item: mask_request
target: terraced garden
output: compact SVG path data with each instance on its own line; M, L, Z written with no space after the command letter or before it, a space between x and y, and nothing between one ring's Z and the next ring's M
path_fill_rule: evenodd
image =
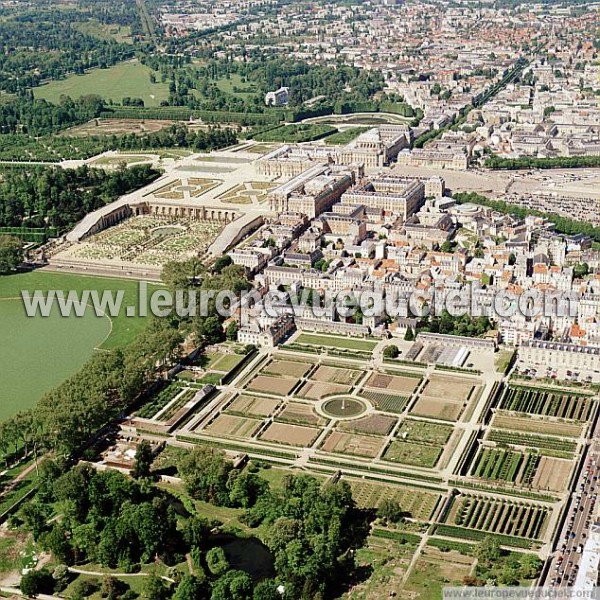
M386 499L398 502L407 516L422 521L429 521L441 498L441 494L408 487L392 486L361 481L353 479L347 479L359 508L378 508Z
M171 383L171 384L154 397L151 401L144 405L136 414L137 417L142 418L150 419L153 417L168 405L182 390L181 385L177 383Z
M508 386L501 398L498 407L504 410L584 422L590 419L595 408L595 401L591 397L569 392L557 391L517 386Z
M545 435L576 438L580 436L582 432L582 424L576 423L560 422L546 418L525 416L519 417L513 416L502 411L496 411L491 424L495 428L530 433L535 433Z
M399 396L395 394L381 392L377 392L366 389L361 390L361 396L368 400L380 411L399 414L402 413L408 403L409 397Z
M548 508L541 506L520 502L504 500L497 500L485 497L472 495L457 497L453 502L446 523L459 527L508 536L514 536L531 540L542 539L544 534L548 515Z
M519 451L490 448L481 448L472 468L472 475L475 477L493 481L504 481L513 483L517 482L521 469L525 464L523 480L527 481L529 472L531 471L531 476L530 480L532 480L536 460L540 457Z
M546 451L562 453L568 455L573 455L577 448L577 443L572 440L567 440L555 437L550 437L528 433L518 433L507 431L492 429L485 438L488 440L499 444L529 448L534 448L539 449L540 453L544 453Z

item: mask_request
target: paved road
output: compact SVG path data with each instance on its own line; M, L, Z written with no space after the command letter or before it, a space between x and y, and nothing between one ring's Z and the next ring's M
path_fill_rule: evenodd
M546 585L563 588L572 586L577 576L581 555L578 551L586 542L590 526L593 522L600 475L600 443L595 442L592 446L572 492L569 502L564 525L557 543L558 547L552 556L550 566L541 585ZM592 439L597 439L600 432L599 422Z

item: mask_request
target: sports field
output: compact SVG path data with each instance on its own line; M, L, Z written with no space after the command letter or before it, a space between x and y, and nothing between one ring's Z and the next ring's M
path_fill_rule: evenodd
M36 271L34 272L0 277L0 329L2 333L2 343L0 347L0 421L23 409L33 406L45 392L51 389L79 370L97 347L109 349L129 344L143 328L145 321L141 318L116 317L111 320L107 317L97 317L87 310L84 317L63 318L57 312L46 318L41 317L29 318L25 314L21 298L21 290L65 290L124 290L124 305L137 304L137 282L96 277L91 277Z
M151 83L149 77L152 70L137 61L128 61L106 69L94 69L83 75L72 75L63 80L54 81L48 84L35 88L34 93L35 98L45 99L56 104L62 95L69 96L76 99L83 95L92 94L97 94L108 100L121 103L124 97L141 98L147 106L159 106L160 102L168 98L168 85L161 83Z

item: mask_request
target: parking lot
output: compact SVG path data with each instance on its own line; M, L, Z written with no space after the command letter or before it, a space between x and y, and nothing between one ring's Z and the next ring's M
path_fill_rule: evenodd
M554 553L550 567L547 573L545 584L554 587L568 587L573 586L578 573L581 554L589 533L590 527L593 523L598 492L598 482L600 475L600 447L595 445L587 458L575 489L570 498L567 515L558 544L558 548Z
M583 383L587 384L596 383L600 383L600 369L590 370L577 369L562 367L555 367L544 365L539 363L529 364L520 359L515 363L514 373L538 379L550 379L562 382Z

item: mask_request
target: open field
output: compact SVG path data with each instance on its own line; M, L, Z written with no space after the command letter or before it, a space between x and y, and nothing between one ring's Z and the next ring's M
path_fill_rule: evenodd
M530 504L505 500L498 500L470 495L456 497L448 514L446 522L460 527L469 528L496 534L522 537L528 539L541 539L544 533L548 514L547 508Z
M223 77L215 81L217 86L223 92L242 97L247 94L252 94L257 92L255 84L248 82L244 82L239 74L233 73L227 78Z
M387 449L383 457L387 461L420 467L429 468L433 468L436 464L441 454L442 448L395 440L390 445Z
M492 421L492 427L514 431L530 432L542 434L577 438L582 434L582 425L575 423L569 423L553 421L534 417L530 418L526 417L517 417L508 415L503 412L496 412Z
M268 363L260 372L271 375L288 376L296 378L301 378L309 371L312 366L311 363L282 360L275 359Z
M593 412L595 401L588 396L572 393L525 387L508 386L498 404L498 408L509 411L566 419L584 422L589 420Z
M146 106L154 107L159 106L160 102L167 99L169 92L167 84L159 83L151 83L149 77L152 70L135 60L121 63L107 69L94 69L83 75L72 75L63 80L57 80L34 89L34 96L54 103L58 103L62 95L77 98L84 95L96 94L120 104L124 97L141 98Z
M221 436L227 436L243 438L250 438L256 431L260 425L261 421L254 419L225 414L219 414L210 424L205 427L206 431L214 435Z
M365 351L371 351L376 347L376 342L367 340L341 337L302 333L295 341L297 343L324 347L328 347L350 349Z
M433 548L427 548L419 557L410 574L404 588L407 597L414 597L420 600L440 600L443 588L449 586L461 586L463 578L471 573L473 562L472 558L463 556L456 552L448 553L442 553Z
M275 149L279 144L273 144L257 143L247 147L243 148L244 151L252 154L263 155L268 153Z
M359 508L378 508L387 499L397 501L407 515L418 520L427 521L431 518L433 512L441 496L433 492L428 492L421 489L401 486L392 486L348 478L344 478L351 486L353 494Z
M3 342L0 346L3 367L0 376L0 421L22 410L32 407L44 393L55 387L80 369L96 347L111 349L130 344L144 327L145 320L139 317L127 318L124 313L111 319L105 316L97 317L89 310L84 317L63 318L54 310L48 318L39 317L30 318L25 315L20 292L25 289L32 295L37 289L45 293L50 290L75 291L80 294L85 290L99 290L124 291L123 305L138 305L138 282L98 277L90 277L40 271L0 277L0 329L3 335ZM58 346L62 352L55 351Z
M338 431L332 431L326 439L321 447L321 451L368 457L369 458L375 458L383 446L384 438L380 437L360 435Z
M85 137L92 136L136 134L140 135L148 133L154 133L172 125L174 121L164 120L152 120L142 121L138 119L94 119L83 124L72 127L64 131L61 135L69 137Z
M95 347L100 346L110 333L111 324L108 317L97 317L88 312L85 317L63 318L55 307L48 318L29 318L25 315L22 300L0 300L0 325L2 333L2 342L0 346L0 361L2 365L0 376L0 422L23 410L30 408L47 392L78 371L91 356Z
M31 294L38 290L46 293L50 290L60 290L66 294L72 290L80 294L87 290L93 291L97 290L100 294L104 291L123 291L123 306L132 305L138 305L138 299L139 287L137 282L129 280L59 273L38 270L32 272L14 275L3 276L0 280L0 299L13 298L21 298L21 291L26 290ZM145 321L144 317L127 317L124 313L112 318L112 327L109 335L99 347L105 349L111 349L131 343L144 327ZM150 283L149 291L161 288ZM37 317L33 320L37 322L43 320Z
M81 32L106 41L114 40L121 43L132 43L131 31L131 27L127 25L110 24L106 24L96 19L92 19L76 23L74 27Z
M320 429L276 422L273 422L260 437L261 440L266 441L302 447L307 447L313 444L320 432Z
M298 392L298 395L303 398L315 400L319 400L327 396L343 394L347 393L351 389L347 386L331 383L307 381Z
M369 127L353 127L343 131L339 131L327 137L326 141L327 145L346 145L360 135L368 131Z
M103 156L89 162L90 166L97 167L112 167L116 168L125 165L128 167L141 164L142 163L150 163L152 159L151 155L133 154L118 154L120 155L108 156Z
M349 369L330 366L320 365L315 372L311 375L310 379L321 382L328 382L352 386L355 384L361 373L358 371Z
M234 399L232 403L227 407L226 411L232 413L238 413L243 415L247 414L251 416L266 417L270 415L280 403L280 401L274 399L240 395Z
M267 393L282 396L287 396L299 381L295 378L287 378L271 376L258 375L247 384L246 389L253 391Z
M324 425L327 421L319 415L315 413L313 406L305 403L290 401L281 412L276 416L277 420L311 426L312 425L320 426Z
M380 435L384 436L388 435L396 423L398 419L385 415L375 414L373 415L369 415L358 419L340 422L338 428L345 431L375 435Z

